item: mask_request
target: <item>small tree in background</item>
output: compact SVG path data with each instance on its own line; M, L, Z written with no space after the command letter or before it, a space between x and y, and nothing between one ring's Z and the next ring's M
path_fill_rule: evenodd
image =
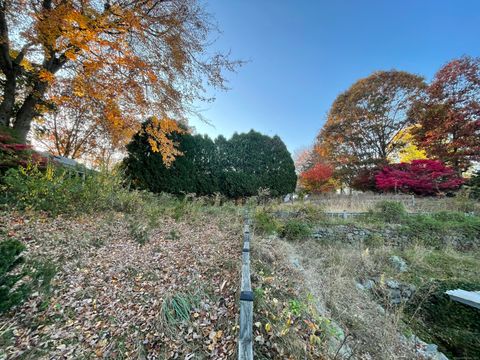
M474 174L472 175L467 184L470 191L470 197L476 199L480 199L480 170L479 170Z
M410 163L402 163L385 166L376 176L376 184L378 189L387 192L397 192L412 193L420 195L437 195L447 191L456 190L465 182L456 172L453 168L445 166L441 161L435 160L414 160Z
M300 173L299 177L299 181L300 187L308 192L317 193L323 193L333 191L335 188L335 182L332 177L333 175L333 169L330 165L321 163L317 163L311 168Z
M315 165L317 156L315 151L313 147L306 147L295 151L294 156L294 160L295 168L297 173L301 173L309 169Z
M415 144L414 139L413 133L418 126L419 125L414 125L402 130L395 135L394 140L397 145L397 148L389 157L390 162L410 162L413 160L422 160L427 159L425 150L421 149Z

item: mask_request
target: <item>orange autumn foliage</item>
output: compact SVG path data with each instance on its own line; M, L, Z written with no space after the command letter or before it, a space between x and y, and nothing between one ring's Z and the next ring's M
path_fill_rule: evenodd
M25 142L33 120L48 116L62 108L80 102L95 110L90 121L101 121L104 131L112 131L112 136L121 138L138 130L141 122L153 116L163 119L152 133L152 147L161 152L166 162L171 161L179 153L167 136L169 132L180 130L177 123L167 119L185 119L194 100L209 100L205 95L205 84L225 89L223 70L233 70L239 62L231 61L223 54L206 55L212 33L217 30L198 0L142 1L118 0L71 0L61 1L11 0L0 5L0 65L5 78L4 94L0 99L0 125L14 127Z
M305 190L309 192L318 193L329 192L335 189L335 183L332 177L333 175L333 168L329 165L321 163L317 163L311 168L300 173L299 179L300 187Z

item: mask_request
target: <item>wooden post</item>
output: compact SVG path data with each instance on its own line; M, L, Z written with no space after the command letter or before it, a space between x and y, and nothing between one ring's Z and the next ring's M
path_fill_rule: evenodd
M250 219L246 217L244 228L244 239L242 253L242 266L241 283L240 306L240 326L238 346L238 360L253 360L253 338L252 334L253 320L253 294L251 286L250 271L250 244L251 236L249 227L250 223Z

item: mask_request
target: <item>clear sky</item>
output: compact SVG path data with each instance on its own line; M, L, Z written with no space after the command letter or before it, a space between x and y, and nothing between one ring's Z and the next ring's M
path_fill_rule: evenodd
M220 134L227 136L252 129L271 135L278 134L292 151L311 144L325 120L329 107L339 93L345 90L357 80L377 70L397 69L419 74L430 80L438 68L451 59L463 55L480 56L480 0L252 0L207 0L206 7L216 18L223 33L214 46L216 50L231 51L233 58L250 61L236 73L228 76L231 90L227 92L215 92L216 102L201 105L202 114L212 123L213 127L192 118L190 122L200 132L215 137Z

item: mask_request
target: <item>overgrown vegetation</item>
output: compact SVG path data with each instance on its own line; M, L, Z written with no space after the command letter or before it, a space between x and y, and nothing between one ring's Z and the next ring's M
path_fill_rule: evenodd
M0 313L4 312L23 301L30 291L29 286L25 283L18 285L17 283L27 275L21 270L14 273L14 271L23 261L21 254L25 249L24 245L16 239L7 239L0 242Z
M455 289L461 289L469 291L478 291L480 287L480 282L478 278L473 282L451 279L446 280L438 279L428 282L421 287L406 308L405 317L414 332L427 341L438 344L442 350L450 358L470 358L474 359L480 357L480 344L477 337L480 332L480 310L451 300L445 291Z
M17 305L21 305L30 294L35 290L48 294L50 290L50 283L56 271L55 265L50 262L43 260L31 260L26 263L23 254L25 250L25 246L19 241L13 238L6 237L0 240L0 314L6 312Z
M51 164L45 169L40 169L36 164L30 163L26 166L8 170L3 180L1 201L6 205L21 210L27 210L44 211L56 215L63 213L77 214L108 210L129 210L137 199L137 195L129 192L123 186L120 176L110 173L104 172L88 174L85 178L79 175L73 170L67 169Z
M278 230L280 225L273 215L263 210L259 210L255 212L254 216L255 230L260 234L269 235L274 233Z
M254 322L253 335L255 339L254 348L255 358L262 359L290 358L295 359L316 359L326 357L329 352L335 353L341 347L333 340L342 337L340 329L331 322L329 318L322 316L317 309L315 297L300 286L296 271L288 265L288 260L282 244L257 236L253 247L253 262L254 280L253 287L255 292L254 303Z
M406 216L406 211L404 206L402 203L394 201L382 201L376 205L376 213L374 210L373 214L376 218L382 221L390 223L398 223L402 221Z
M304 239L311 236L311 230L308 224L298 220L294 219L288 220L281 226L279 233L281 237L291 240L299 240Z

